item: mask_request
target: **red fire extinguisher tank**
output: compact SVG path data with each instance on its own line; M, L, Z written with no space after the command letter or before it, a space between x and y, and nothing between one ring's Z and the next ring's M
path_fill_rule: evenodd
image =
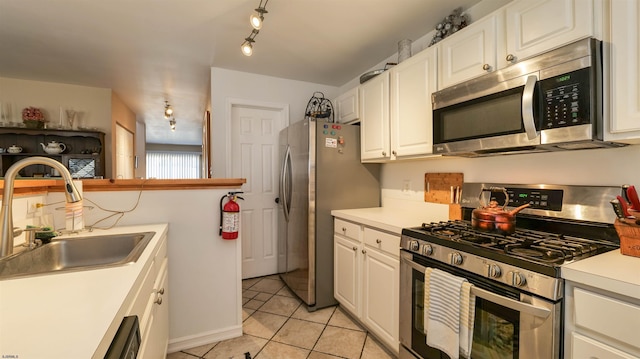
M221 213L220 230L220 234L224 240L230 240L237 239L238 237L240 221L240 207L236 200L243 198L236 195L243 192L230 192L221 198L220 207ZM226 197L228 200L223 207L222 203Z

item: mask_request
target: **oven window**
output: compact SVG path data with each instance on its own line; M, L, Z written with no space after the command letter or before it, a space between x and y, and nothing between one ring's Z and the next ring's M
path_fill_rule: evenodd
M473 336L472 353L471 357L474 359L511 359L518 358L519 328L519 314L518 312L476 297L476 308L474 329Z
M517 359L519 355L519 325L520 313L495 303L476 297L476 306L472 350L472 359ZM424 331L424 273L412 268L412 312L411 349L425 359L450 359L449 356L437 349L427 346ZM482 284L471 278L467 278L477 286ZM431 266L443 269L439 264ZM459 276L463 273L453 273ZM452 271L447 267L446 271Z

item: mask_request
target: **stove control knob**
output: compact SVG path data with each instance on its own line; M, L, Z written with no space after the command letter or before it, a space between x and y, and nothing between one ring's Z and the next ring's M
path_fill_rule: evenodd
M512 285L517 287L521 287L525 286L527 282L526 279L525 275L519 272L515 271L516 272L511 272L511 283Z
M427 256L431 256L433 253L433 249L431 245L429 244L425 244L422 249L423 255Z
M455 253L451 253L450 258L450 264L455 265L461 265L463 262L463 258L461 254L457 252L453 252Z
M498 265L494 264L489 264L491 265L487 265L487 277L492 278L498 278L502 275L501 270L501 269Z
M409 241L409 250L414 251L419 251L419 248L420 246L417 240L413 240Z

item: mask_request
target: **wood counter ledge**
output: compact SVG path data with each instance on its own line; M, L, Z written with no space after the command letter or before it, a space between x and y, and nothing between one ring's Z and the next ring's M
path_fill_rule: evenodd
M81 179L84 192L99 191L119 191L142 190L179 190L240 188L246 181L246 179L238 178L214 178L212 179ZM14 183L14 195L43 193L52 192L63 192L64 181L60 179L16 179ZM0 197L4 188L4 179L0 183Z

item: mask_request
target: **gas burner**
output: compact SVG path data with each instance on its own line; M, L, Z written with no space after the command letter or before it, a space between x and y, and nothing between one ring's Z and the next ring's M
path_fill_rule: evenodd
M571 254L566 253L561 250L535 245L537 246L527 246L520 244L509 244L504 247L505 253L540 262L560 264L566 260L572 258Z

